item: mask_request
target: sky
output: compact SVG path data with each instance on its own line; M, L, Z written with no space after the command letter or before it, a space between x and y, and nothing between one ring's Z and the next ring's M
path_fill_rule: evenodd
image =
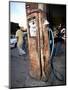
M25 3L17 2L10 2L10 21L12 22L19 23L19 25L24 26L25 29L27 27L26 22L26 14Z

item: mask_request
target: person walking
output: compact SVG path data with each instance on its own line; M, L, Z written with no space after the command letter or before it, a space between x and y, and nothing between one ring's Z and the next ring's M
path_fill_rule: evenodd
M57 34L58 40L56 48L55 55L55 56L59 55L60 52L60 54L64 53L64 49L62 47L62 43L63 39L62 38L63 34L61 30L62 30L61 23L58 28L58 36Z
M16 33L17 42L17 46L19 53L20 56L24 54L26 54L24 50L22 49L23 43L23 35L24 27L19 27L21 28L17 30Z

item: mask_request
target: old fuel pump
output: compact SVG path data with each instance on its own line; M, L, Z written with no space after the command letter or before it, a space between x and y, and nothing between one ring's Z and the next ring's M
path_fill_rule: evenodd
M42 80L47 81L49 77L51 71L51 67L50 60L52 54L50 50L50 41L47 28L46 28L44 23L45 23L46 18L45 17L45 13L41 10L37 9L39 10L34 10L30 13L27 15L27 20L28 28L27 33L28 31L28 44L29 54L30 66L29 64L30 68L30 71L29 72L31 77L33 77L33 78ZM53 53L53 50L52 51Z

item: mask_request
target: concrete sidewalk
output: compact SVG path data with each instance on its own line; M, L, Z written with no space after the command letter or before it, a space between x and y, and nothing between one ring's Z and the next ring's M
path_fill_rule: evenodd
M53 72L53 70L52 70L49 80L46 82L40 80L36 80L30 77L29 72L29 65L28 52L26 55L20 56L19 57L17 48L13 48L15 49L11 49L10 52L10 60L11 64L10 62L11 66L11 72L10 70L11 74L11 78L9 79L11 79L11 83L9 84L11 84L11 88L27 87L38 86L49 86L53 85L51 86L56 85L65 85L65 68L66 70L65 66L66 68L65 63L65 54L58 55L57 57L54 57L53 61L53 65L56 71L57 70L58 72L58 73L56 72L54 73L60 78L62 78L63 75L64 80L63 81L59 81L56 77ZM60 72L60 75L59 73Z

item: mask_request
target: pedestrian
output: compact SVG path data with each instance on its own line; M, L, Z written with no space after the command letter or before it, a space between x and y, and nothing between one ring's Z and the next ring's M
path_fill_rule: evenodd
M16 33L17 42L17 46L19 53L20 56L24 54L26 54L24 50L22 49L23 43L23 35L24 27L19 27L21 28L17 30Z
M60 54L63 53L64 53L64 49L62 48L62 44L63 38L62 40L63 33L61 32L62 28L61 23L58 28L58 32L57 36L58 40L55 53L55 56L59 54L60 52Z

